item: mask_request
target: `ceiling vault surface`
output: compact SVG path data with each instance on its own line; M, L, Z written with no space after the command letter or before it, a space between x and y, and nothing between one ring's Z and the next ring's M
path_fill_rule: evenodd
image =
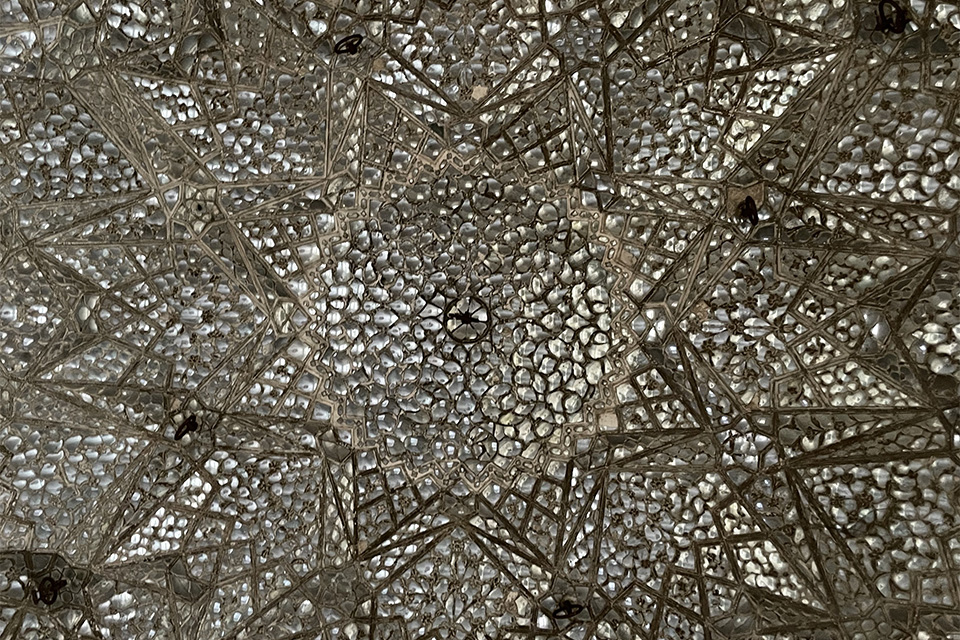
M960 640L960 108L960 0L0 0L0 640Z

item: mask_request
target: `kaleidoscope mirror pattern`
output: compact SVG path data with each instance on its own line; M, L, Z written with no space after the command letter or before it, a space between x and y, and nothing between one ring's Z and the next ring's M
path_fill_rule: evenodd
M0 0L0 639L184 640L960 640L960 4L891 0Z

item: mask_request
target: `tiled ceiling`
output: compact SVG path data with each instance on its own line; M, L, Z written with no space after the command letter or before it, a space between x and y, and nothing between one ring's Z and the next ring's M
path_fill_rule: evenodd
M143 0L139 2L0 0L0 639L196 640L935 640L960 637L960 250L960 8L955 2L816 0L547 0L533 1Z

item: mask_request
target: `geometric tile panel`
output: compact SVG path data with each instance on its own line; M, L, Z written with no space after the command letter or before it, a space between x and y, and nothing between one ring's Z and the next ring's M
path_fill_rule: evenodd
M391 1L163 0L135 3L0 1L0 638L210 640L676 640L960 638L960 7L953 3L786 0Z

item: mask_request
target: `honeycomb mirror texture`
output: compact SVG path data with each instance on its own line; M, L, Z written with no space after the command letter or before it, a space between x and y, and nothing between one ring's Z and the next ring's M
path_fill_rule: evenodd
M917 0L0 0L0 640L960 640L960 2Z

